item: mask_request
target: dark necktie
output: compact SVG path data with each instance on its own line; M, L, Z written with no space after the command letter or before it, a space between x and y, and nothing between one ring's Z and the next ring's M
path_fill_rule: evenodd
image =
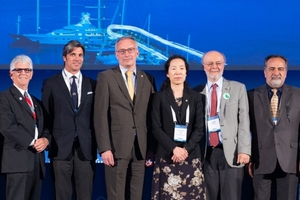
M36 119L36 115L33 104L32 103L29 97L27 92L25 92L24 95L24 97L31 110L33 118Z
M77 87L76 80L76 76L73 76L70 78L74 79L72 81L70 93L71 93L71 96L74 108L77 109L78 105L78 96Z
M216 116L217 114L217 94L216 90L217 84L213 84L212 86L211 101L210 117ZM218 145L219 143L218 132L213 132L209 134L209 137L210 145L214 147Z

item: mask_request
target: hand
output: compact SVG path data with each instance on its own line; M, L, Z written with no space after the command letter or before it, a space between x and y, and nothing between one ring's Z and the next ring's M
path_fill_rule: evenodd
M47 138L41 138L37 139L34 143L32 147L39 153L43 152L46 148L48 146L49 142Z
M249 163L250 159L250 156L248 154L240 153L238 155L237 163L240 164L245 164Z
M249 176L253 178L253 166L252 162L250 162L246 165L246 169L249 175Z
M173 155L171 159L174 161L172 162L181 162L185 160L188 156L188 153L186 149L184 148L179 147L175 147L173 151Z
M150 167L153 166L155 157L153 152L152 151L148 151L146 156L145 165L146 167Z
M108 150L102 153L101 154L102 159L105 165L112 166L114 166L115 162L114 164L114 157L111 151L112 150Z

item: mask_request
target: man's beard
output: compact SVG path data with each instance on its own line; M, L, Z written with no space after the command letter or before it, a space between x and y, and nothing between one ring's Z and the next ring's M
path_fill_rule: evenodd
M207 75L209 78L210 79L216 81L218 81L222 76L223 72L221 72L217 75L212 75L207 73Z
M272 79L271 82L270 81L272 87L277 88L281 86L282 84L282 80L280 79Z

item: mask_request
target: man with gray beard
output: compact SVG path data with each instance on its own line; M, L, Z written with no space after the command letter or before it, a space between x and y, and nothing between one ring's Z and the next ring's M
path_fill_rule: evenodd
M196 91L200 92L206 96L206 105L205 109L206 117L206 138L202 147L205 147L204 173L206 184L206 200L241 200L241 195L242 185L244 174L244 165L248 163L250 159L251 149L251 141L249 125L249 109L248 105L247 92L244 84L235 81L227 80L222 77L226 60L224 55L217 51L210 51L205 53L202 59L202 64L207 77L207 82L195 88Z
M249 91L248 94L250 113L250 129L252 133L252 159L248 166L248 171L251 177L253 177L254 197L255 200L267 200L271 198L271 186L275 184L276 190L276 195L277 199L297 199L297 195L298 179L297 174L299 171L299 147L298 142L300 122L300 108L299 104L300 94L300 89L295 87L284 84L287 74L287 59L280 55L270 55L265 58L265 66L264 73L266 80L266 84Z

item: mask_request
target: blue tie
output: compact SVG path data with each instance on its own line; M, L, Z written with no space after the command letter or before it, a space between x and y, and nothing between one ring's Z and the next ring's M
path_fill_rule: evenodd
M74 76L70 77L74 79L73 80L71 85L71 89L70 93L71 91L71 96L73 103L74 108L77 109L78 107L78 96L77 87L76 80L76 76Z

